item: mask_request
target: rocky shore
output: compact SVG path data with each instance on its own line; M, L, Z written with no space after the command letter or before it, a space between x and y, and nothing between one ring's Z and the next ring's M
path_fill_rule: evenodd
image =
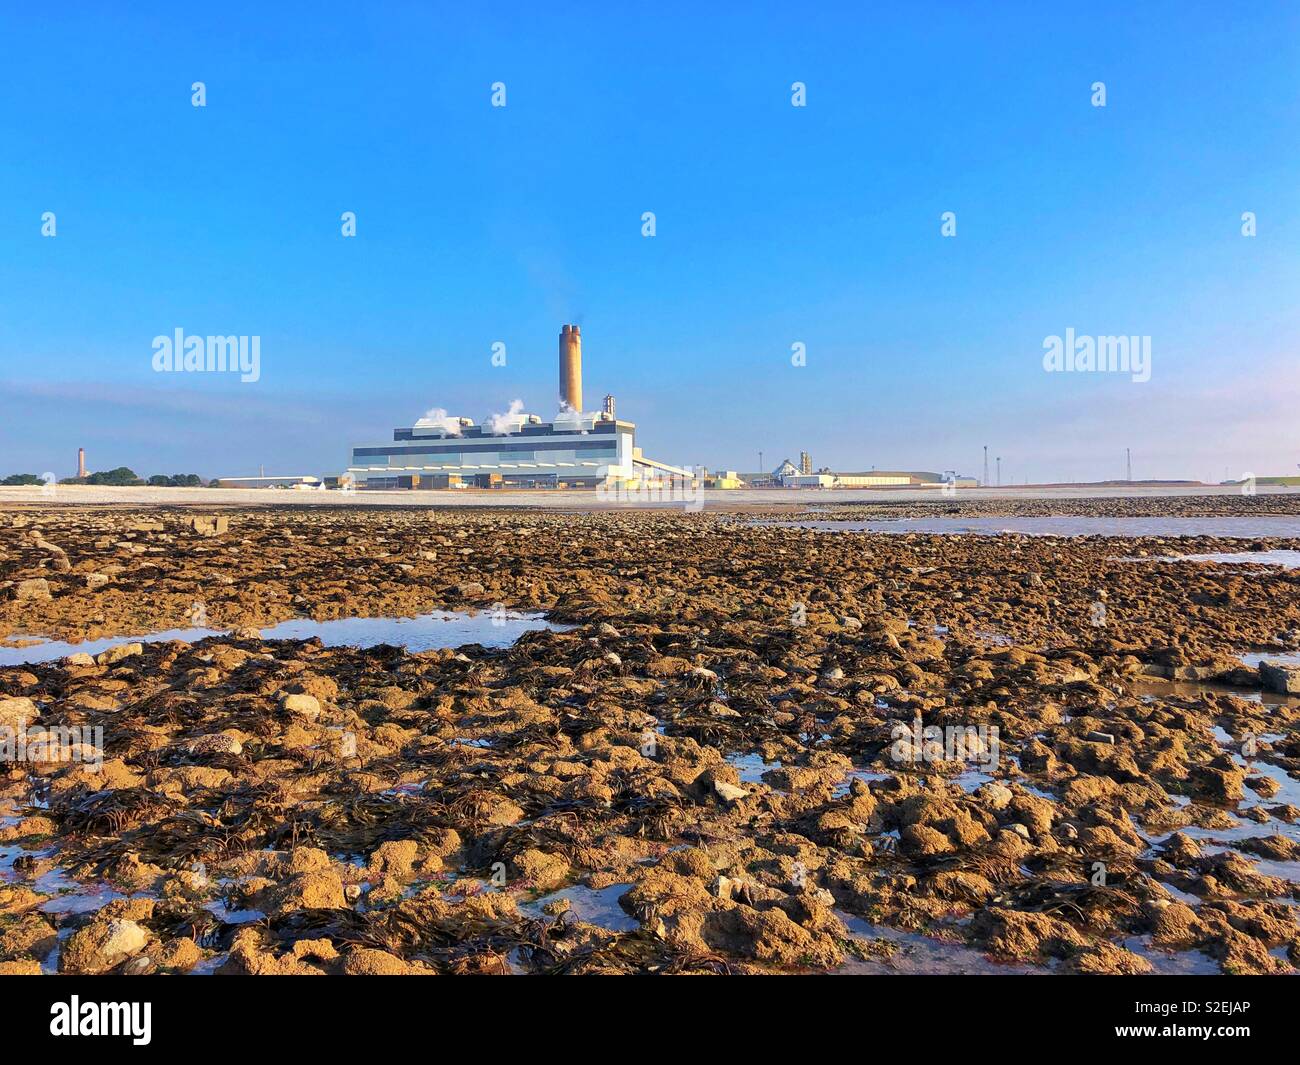
M1122 539L819 532L712 513L371 510L357 507L196 512L180 508L0 511L0 646L20 647L34 636L77 640L196 627L225 632L198 642L142 642L0 671L0 725L34 734L102 728L102 759L0 763L0 973L735 973L888 970L920 942L942 943L955 971L1296 973L1300 964L1300 668L1243 663L1242 653L1300 651L1300 570L1167 560L1173 554L1300 548L1300 539ZM263 637L257 630L291 618L333 619L501 609L543 612L571 629L529 632L508 648L346 648ZM1298 514L1300 496L1180 500L1100 500L997 513ZM988 513L947 500L923 506L923 515ZM859 506L815 516L862 518Z

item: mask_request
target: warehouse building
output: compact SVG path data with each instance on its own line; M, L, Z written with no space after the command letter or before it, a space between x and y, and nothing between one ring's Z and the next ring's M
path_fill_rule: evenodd
M859 472L836 472L826 468L813 472L807 452L803 452L798 467L787 458L771 473L739 474L742 480L754 487L812 488L840 488L916 487L954 485L958 487L974 486L977 482L970 478L957 475L953 470L942 474L928 471L896 471L874 470Z

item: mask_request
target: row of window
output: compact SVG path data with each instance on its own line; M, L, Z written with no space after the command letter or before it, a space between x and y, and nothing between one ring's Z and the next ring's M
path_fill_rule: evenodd
M616 442L604 440L569 440L556 442L554 447L539 443L517 444L503 443L461 444L454 449L430 448L429 444L358 447L353 449L354 460L364 459L403 460L419 458L442 464L459 464L467 457L471 462L484 460L490 454L524 461L581 452L585 458L614 458L617 454Z

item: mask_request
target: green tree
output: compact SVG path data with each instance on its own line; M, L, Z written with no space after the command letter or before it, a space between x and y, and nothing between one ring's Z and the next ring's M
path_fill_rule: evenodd
M144 483L132 470L124 466L107 471L97 471L93 473L86 479L86 483L94 485L121 486L131 486L140 485Z

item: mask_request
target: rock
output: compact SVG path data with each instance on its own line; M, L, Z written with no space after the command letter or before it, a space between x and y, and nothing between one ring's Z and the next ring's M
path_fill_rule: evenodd
M79 652L68 656L63 660L65 667L72 668L86 667L95 665L95 661L92 656L84 652Z
M1216 759L1213 764L1192 767L1189 779L1195 795L1215 802L1228 803L1237 802L1244 797L1243 786L1246 774L1241 768L1232 763L1230 759Z
M972 934L993 953L1015 958L1036 959L1042 956L1063 957L1088 946L1088 942L1074 927L1062 920L1042 913L1018 911L998 908L981 910L970 924Z
M28 913L13 921L0 925L0 957L10 957L21 954L28 954L37 958L46 956L57 944L57 930L43 915L36 913Z
M562 886L570 877L570 867L568 861L559 855L547 853L535 848L529 848L513 859L516 874L529 882L530 886L539 891L550 891Z
M238 739L223 733L217 733L197 737L187 741L185 745L190 754L201 756L206 755L240 755L243 749L242 744Z
M39 712L33 701L25 696L14 698L0 698L0 726L8 727L16 731L26 728L30 723L38 717Z
M1114 734L1097 731L1091 731L1085 734L1085 740L1092 742L1114 745L1116 741Z
M147 955L140 954L132 958L122 966L121 975L127 976L146 975L153 973L157 968L156 963Z
M300 846L291 850L283 860L284 870L291 875L295 875L307 872L320 871L328 871L331 867L331 861L327 852L320 848L305 846Z
M418 857L419 845L413 840L397 840L383 842L371 855L368 864L368 871L373 877L380 878L391 876L401 881L408 881L415 878L414 865Z
M44 601L52 598L48 581L42 577L19 581L15 589L17 601Z
M341 880L338 875L330 871L313 871L300 874L290 881L281 900L281 911L288 911L296 909L342 909L347 907Z
M110 582L111 578L105 574L92 572L85 575L84 580L84 584L87 589L93 589L104 586Z
M342 971L346 975L379 976L391 976L406 975L411 971L411 967L399 957L388 952L372 948L356 947L349 952L344 962Z
M197 515L190 518L188 525L191 530L202 536L209 537L221 535L227 532L229 528L229 517L224 515Z
M1101 943L1069 959L1065 967L1066 971L1089 975L1139 975L1151 973L1154 969L1146 959L1130 951L1109 943Z
M1179 901L1156 900L1166 904L1159 906L1153 906L1154 912L1152 919L1152 942L1162 946L1191 945L1204 935L1204 927L1192 908Z
M201 950L192 938L182 936L168 942L157 957L159 967L186 973L202 960L203 955Z
M143 644L139 642L134 642L111 647L104 651L95 658L96 664L103 666L110 665L130 657L141 655L144 649Z
M1300 665L1294 665L1277 662L1261 661L1259 665L1259 674L1262 685L1268 690L1285 694L1300 694Z
M319 719L321 712L320 704L316 697L306 694L297 693L286 695L282 701L282 706L285 711L311 721Z
M1265 798L1271 798L1279 793L1281 786L1277 781L1270 777L1258 775L1245 778L1245 785L1249 787L1259 795Z
M724 781L715 779L712 786L715 793L725 801L729 803L736 802L750 795L746 789Z
M484 584L477 582L466 582L456 585L455 591L457 595L463 598L475 598L484 595L486 590Z
M304 939L295 941L292 948L292 953L295 958L304 959L312 959L327 962L335 960L339 957L338 953L332 942L327 937L317 939Z
M142 951L148 941L148 932L133 920L111 919L106 921L96 920L72 935L60 951L59 967L61 972L76 974L94 975L106 972Z
M1009 806L1014 796L1011 790L1003 785L996 782L989 782L976 789L975 795L982 800L984 804L991 809L999 811Z

